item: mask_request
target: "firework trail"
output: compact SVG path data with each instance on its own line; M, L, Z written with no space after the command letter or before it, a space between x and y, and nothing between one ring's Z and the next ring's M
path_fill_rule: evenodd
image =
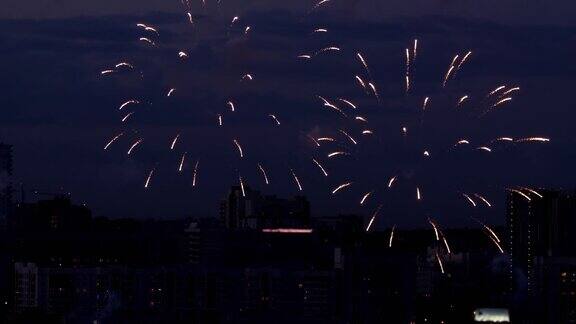
M168 97L170 97L176 89L174 88L172 88L168 91L167 96Z
M441 270L442 275L443 274L445 273L442 261L438 253L436 251L436 256L439 266Z
M174 148L179 138L180 134L177 134L173 140L170 147L170 150L174 150Z
M271 117L279 127L280 123L276 116L273 114L269 114L269 117Z
M235 110L235 106L233 102L232 101L228 101L227 104L230 108L233 113Z
M291 172L294 180L300 192L301 191L303 190L300 182L299 179L293 170L291 168Z
M457 107L459 107L463 102L469 98L469 96L467 95L463 95L465 96L462 96L459 100L457 104Z
M363 205L368 198L370 197L373 192L374 191L370 191L370 192L365 193L361 199L360 201L360 205Z
M145 183L144 188L148 188L149 185L154 172L154 169L152 169L149 173Z
M369 75L370 75L370 71L368 66L364 58L360 52L357 52L356 55L360 61L364 68L368 74Z
M126 122L127 119L135 113L133 112L131 112L127 114L121 119L121 122Z
M117 110L121 110L127 106L133 104L139 104L139 101L134 99L130 100L129 100L120 105L119 109Z
M182 172L186 156L187 152L184 152L182 155L178 169L179 172Z
M468 200L473 207L476 207L477 206L475 201L468 195L463 193L462 195Z
M427 104L428 106L429 98L430 97L425 97L423 102L422 109L422 110L426 110Z
M320 1L314 5L312 9L308 12L310 13L319 8L320 6L325 5L325 4L330 2L330 0L322 0Z
M245 197L246 196L244 186L243 180L241 176L239 176L239 180L242 194L242 197Z
M370 229L375 219L379 212L382 207L382 204L378 206L376 210L373 214L367 226L365 231L368 232Z
M422 199L421 192L419 186L418 188L417 186L416 191L417 200L421 200Z
M269 182L267 174L265 170L261 165L261 164L258 163L258 167L260 171L261 172L267 186L269 183Z
M341 151L335 151L337 152L332 152L327 155L328 157L329 158L330 158L341 155L348 155L348 153Z
M199 163L199 160L197 160L194 167L193 173L193 177L192 186L195 187L197 183L197 175Z
M356 75L355 74L355 78L361 87L366 91L366 85L365 83L360 76Z
M389 240L389 248L393 247L392 246L394 235L394 233L396 225L394 225L391 230Z
M456 55L453 59L444 77L444 79L442 85L444 88L449 79L451 74L454 70L454 65L459 56L460 55Z
M241 146L237 140L235 138L233 141L237 148L240 155L240 158L243 158L244 157L243 150Z
M354 145L357 145L357 141L351 136L346 132L343 130L339 130L342 134L346 136Z
M123 133L119 133L119 134L115 136L104 146L104 150L107 150L117 139L123 135Z
M492 207L492 204L483 196L479 194L475 193L474 196L475 196L485 203L487 207Z
M433 228L436 240L437 241L439 241L440 238L438 229L436 225L433 221L429 219L428 221L429 223L432 227Z
M451 250L449 246L445 236L443 235L442 239L445 246L448 254L451 254Z
M328 137L322 137L315 139L319 142L327 141L328 142L333 142L335 141L334 138Z
M521 191L516 189L511 188L507 188L507 190L513 193L515 193L521 196L526 199L526 200L530 202L532 199L527 195Z
M357 109L357 106L353 103L350 101L346 99L340 98L338 98L338 100L345 103L351 107L351 108L356 109Z
M344 183L336 187L332 192L333 196L335 194L342 189L348 187L353 183L351 182L348 182Z
M472 54L472 51L468 51L467 53L462 59L458 65L456 69L456 71L459 71L461 67L467 60Z
M136 147L141 143L143 139L140 139L138 140L132 144L128 151L127 150L127 155L130 155L134 149Z
M391 188L397 177L395 176L394 176L390 178L388 182L388 188Z
M143 42L148 43L150 45L154 46L156 45L155 42L154 43L151 39L144 37L140 37L139 40Z
M313 158L312 161L313 159L313 161L318 167L322 172L326 178L328 175L328 174L324 168L317 160Z

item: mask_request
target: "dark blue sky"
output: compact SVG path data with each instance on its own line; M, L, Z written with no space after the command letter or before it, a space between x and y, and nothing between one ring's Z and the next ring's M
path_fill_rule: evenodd
M423 1L408 6L400 2L357 1L353 3L334 1L318 12L306 15L312 3L239 2L228 4L223 1L219 9L209 3L208 9L194 8L196 28L189 25L179 3L116 1L83 4L73 1L46 2L34 7L15 2L0 20L1 107L0 140L15 145L15 178L29 189L71 192L75 200L87 203L97 215L116 217L176 217L184 215L216 215L218 201L241 173L247 183L266 192L289 196L297 192L289 169L295 169L318 215L355 211L369 214L380 202L384 205L378 227L397 223L417 226L430 216L445 224L471 224L469 215L494 222L502 222L504 187L514 185L573 188L575 181L575 116L572 89L575 85L576 29L570 22L575 5L563 0L551 7L542 1L513 1L502 7L474 1ZM315 96L352 99L377 136L369 139L358 134L363 128L325 108ZM511 103L479 119L486 93L501 84L522 87ZM359 50L365 55L382 99L381 105L354 85L354 74L366 75L354 55ZM523 137L550 136L552 143L494 146L491 155L472 149L500 136ZM354 154L335 162L326 158L327 149L318 150L305 136L335 136L340 144L334 147ZM420 50L412 71L413 89L408 96L403 93L404 51L418 37ZM470 50L475 53L445 90L439 85L453 55ZM143 33L134 26L143 21L159 28L158 47L152 49L137 41ZM495 209L471 209L459 194L463 192L484 194L495 202ZM98 73L102 70L126 59L144 73L124 73L103 79ZM139 105L126 127L120 123L119 103L134 97L148 104ZM342 47L341 53L324 53L309 62L297 61L294 56L332 45ZM428 95L431 99L423 130L419 131L421 100ZM349 145L337 130L344 129L362 138L360 146ZM334 198L329 193L337 184L350 180L355 184ZM105 152L101 149L108 139L121 130L127 134ZM331 176L324 178L310 160L313 156L324 162ZM470 149L454 150L450 146L460 137L474 142ZM256 163L266 166L272 185L264 188ZM453 103L464 94L471 95L470 105L456 111ZM362 194L375 189L374 197L364 209L357 205ZM392 193L385 190L389 176L400 175L397 189ZM193 161L199 160L198 188L191 187ZM125 150L140 136L145 140L129 159ZM231 139L239 138L247 157L240 160ZM182 151L189 157L182 175L176 172ZM182 138L174 152L169 150L170 140L179 132ZM156 170L148 191L142 187L151 168ZM224 103L232 97L238 110L230 115ZM415 203L415 186L421 186L424 200ZM241 15L237 28L228 28L232 15ZM254 82L238 82L243 73L253 73ZM431 150L432 158L424 162L420 154L424 148ZM177 59L179 49L191 55L185 63ZM218 113L224 113L224 128L215 127ZM400 133L401 124L409 127L409 137L404 140ZM326 35L310 35L318 27L329 28ZM276 114L282 123L278 128L267 114ZM253 26L249 38L242 34L245 25ZM165 98L165 92L176 87L175 97Z

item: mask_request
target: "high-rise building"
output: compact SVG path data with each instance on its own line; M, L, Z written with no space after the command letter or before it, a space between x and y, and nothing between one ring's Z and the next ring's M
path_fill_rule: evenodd
M12 207L12 185L11 180L13 163L12 150L12 146L0 143L0 226L2 226L8 217Z
M576 243L576 238L573 234L576 229L576 196L575 192L543 190L518 190L509 192L507 199L507 222L509 233L508 248L511 264L511 276L518 275L525 277L526 288L529 296L539 287L535 287L536 273L535 267L544 257L571 256L575 254L574 247Z
M14 286L14 307L16 312L22 312L28 310L38 308L38 268L36 264L32 263L21 263L17 262L14 266L14 275L15 279Z
M261 195L258 191L254 191L246 185L244 186L232 186L226 199L221 202L220 215L224 225L229 229L248 228L257 229L257 216L261 199Z
M246 229L279 228L284 227L289 228L307 226L310 224L310 205L307 199L303 196L297 196L287 199L274 196L262 196L259 191L252 190L249 186L233 186L230 191L226 199L221 202L220 209L220 213L221 219L226 228L233 229L241 228Z

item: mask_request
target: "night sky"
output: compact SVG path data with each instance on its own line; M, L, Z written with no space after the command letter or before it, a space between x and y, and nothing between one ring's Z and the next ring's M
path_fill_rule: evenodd
M46 192L70 192L75 201L87 204L97 216L174 218L184 216L216 216L219 201L241 175L247 185L267 193L283 196L298 194L290 169L297 174L317 216L356 212L367 216L383 203L377 226L421 226L429 216L446 225L474 225L469 216L495 223L503 223L505 188L514 186L575 188L576 180L576 115L573 90L576 85L576 4L572 1L448 1L427 0L405 1L333 1L310 13L315 2L261 1L207 2L206 8L193 3L194 26L190 25L180 1L39 1L36 5L12 0L0 10L0 141L14 145L16 184ZM522 87L511 100L488 114L479 114L488 104L485 95L499 85ZM349 116L363 115L369 120L366 127L323 106L317 94L330 99L348 98L358 105L357 112L339 103ZM362 92L353 75L369 76L354 54L363 53L382 102ZM411 67L412 87L408 95L404 92L405 48L411 48L414 37L418 39L418 56ZM470 51L474 53L444 89L441 81L454 55ZM540 136L552 139L549 143L494 144L489 141L502 136L517 138ZM461 193L482 193L494 203L495 208L471 208ZM122 61L133 63L136 71L124 71L103 77L100 72ZM342 51L322 53L307 62L295 56L329 46L339 46ZM318 149L308 137L334 136L339 144ZM159 37L135 27L139 21L159 28ZM330 176L324 177L312 162L313 156L322 161ZM328 160L326 153L342 149L352 155ZM142 103L118 112L123 101L137 98ZM119 131L125 134L105 152L102 147ZM347 180L355 183L332 197L333 188ZM257 163L266 168L271 184L265 187ZM347 130L361 142L354 146L339 131ZM130 157L125 153L137 138L145 138ZM240 159L233 141L236 137L242 145L246 158ZM392 175L398 175L397 187L387 191L386 184ZM375 190L365 207L358 206L363 194ZM183 152L188 152L183 173L176 172ZM422 99L431 96L424 120L421 113ZM198 159L197 187L192 188L193 166ZM158 43L153 47L137 40L145 35ZM454 143L465 137L472 145L454 148ZM154 168L150 188L144 189L145 177ZM456 109L455 104L465 94L471 100ZM176 133L181 135L174 151L169 148ZM226 101L233 100L237 111L229 113ZM373 129L374 137L360 135L361 129ZM246 72L255 76L253 81L239 81ZM421 187L423 199L417 203L415 187ZM217 114L223 114L224 128L217 127ZM483 144L493 148L491 153L475 149ZM135 111L125 124L120 122L125 113ZM190 55L185 61L177 57L181 49ZM327 28L329 33L313 34L314 28ZM237 14L241 19L230 28L230 20ZM268 113L277 116L282 125L276 125ZM431 158L423 159L422 150L429 149ZM408 126L408 136L400 134L402 125ZM173 96L166 98L169 88L176 88ZM244 26L251 26L251 31L244 36Z

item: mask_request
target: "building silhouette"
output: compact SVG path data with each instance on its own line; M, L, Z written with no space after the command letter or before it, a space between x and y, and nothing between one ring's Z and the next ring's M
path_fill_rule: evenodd
M4 226L7 218L8 218L12 208L12 193L13 195L12 181L13 163L12 146L0 143L0 226Z
M567 323L576 322L576 305L573 301L576 291L574 274L576 261L576 238L573 234L576 230L576 194L571 191L547 190L525 190L521 189L510 191L507 197L507 215L510 288L518 303L517 307L525 310L526 317L525 322L529 323L546 321Z

